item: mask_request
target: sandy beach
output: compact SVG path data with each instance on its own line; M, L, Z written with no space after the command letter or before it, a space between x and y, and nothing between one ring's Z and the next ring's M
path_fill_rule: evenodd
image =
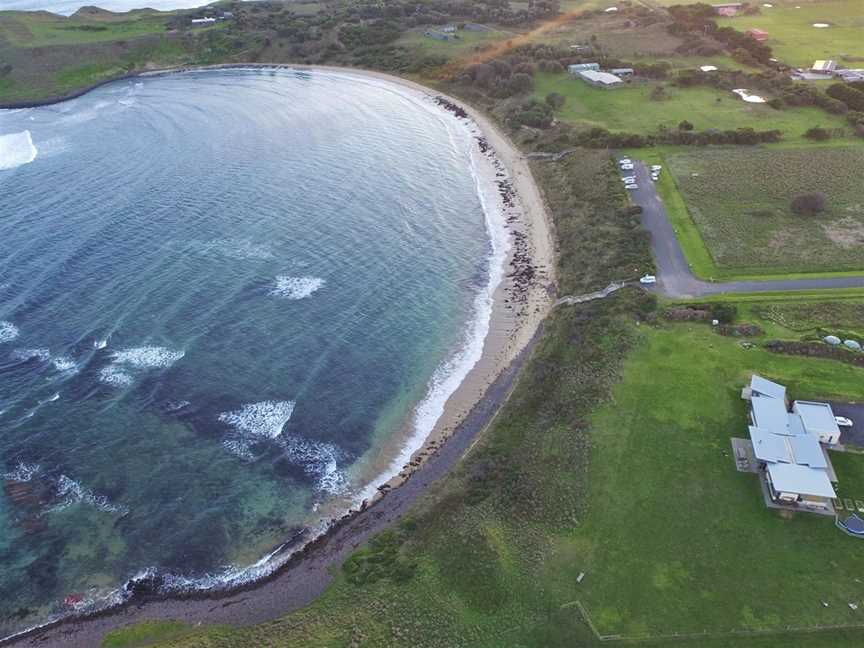
M168 598L148 593L146 586L126 604L86 618L67 619L0 645L95 646L110 629L148 619L179 619L194 623L225 623L243 625L263 622L311 603L330 584L329 568L342 562L355 547L402 516L435 480L443 476L471 447L507 397L555 299L555 253L551 223L525 157L488 117L467 105L418 84L385 74L351 69L316 66L309 69L377 79L426 96L464 122L474 133L474 143L493 172L486 180L495 184L511 242L501 282L494 292L489 328L479 359L445 403L443 412L426 440L413 438L407 427L380 450L380 456L368 458L364 473L383 476L371 484L364 502L291 557L283 567L265 579L234 590ZM261 68L303 69L303 65L221 65L200 69ZM398 454L401 445L404 465L393 467L393 456ZM156 70L145 75L180 72L186 70Z

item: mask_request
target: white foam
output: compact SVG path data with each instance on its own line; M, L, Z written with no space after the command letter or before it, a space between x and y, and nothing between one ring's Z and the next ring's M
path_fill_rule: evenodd
M39 472L40 468L39 464L28 464L23 462L19 462L13 471L3 474L4 480L19 482L28 482Z
M44 404L54 402L60 399L60 393L56 393L44 401L40 402L40 404Z
M34 348L32 349L26 348L16 349L12 351L11 356L16 359L22 361L33 359L37 359L42 362L47 361L50 357L50 351L46 348Z
M290 461L300 466L308 476L315 478L317 488L330 494L339 494L347 491L348 483L343 472L339 469L337 460L340 453L337 447L328 443L316 442L293 435L285 439L285 454Z
M295 406L295 401L264 401L244 405L241 409L220 414L218 420L232 427L232 435L223 441L226 448L242 457L247 458L251 457L250 446L254 443L265 440L274 440L280 435L284 426L290 419Z
M156 346L142 346L130 348L120 350L112 353L111 356L115 364L121 364L136 368L145 369L166 368L172 365L184 356L184 351L174 351L164 347Z
M107 345L109 340L105 339L100 339L102 340L95 340L93 344L95 349L99 350L100 349L104 349Z
M78 369L78 366L76 362L70 358L63 356L52 359L52 365L56 371L66 374L70 374L77 373Z
M18 337L19 333L19 329L13 324L7 321L0 321L0 343L8 342Z
M33 143L30 131L26 130L19 133L4 135L0 135L0 171L5 170L10 170L33 162L37 158L38 151Z
M78 482L61 473L57 483L57 497L63 500L50 508L49 512L62 510L77 503L86 503L100 511L114 513L125 513L129 510L125 507L113 504L106 496L96 494L91 490L85 488Z
M308 297L321 288L325 283L324 279L309 276L297 277L282 275L276 277L275 286L271 289L270 294L277 297L293 300L299 300Z
M109 365L101 369L99 373L99 378L101 382L116 387L126 387L131 385L134 380L131 374L113 365Z

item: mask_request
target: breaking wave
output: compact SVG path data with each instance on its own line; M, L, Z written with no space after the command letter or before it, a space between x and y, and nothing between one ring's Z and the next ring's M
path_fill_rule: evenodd
M78 366L76 362L70 358L63 356L52 359L52 365L56 371L66 374L71 374L77 372Z
M101 382L116 387L127 387L134 382L133 372L168 368L185 356L185 352L172 350L165 347L155 346L144 346L124 349L111 353L112 363L100 370L99 377Z
M61 473L56 486L56 496L62 500L49 508L47 512L54 512L59 511L79 503L84 503L92 506L101 512L128 514L128 509L123 506L113 504L105 495L99 495L84 487L78 482Z
M14 470L3 474L3 478L8 481L21 482L29 482L39 471L41 467L37 464L30 464L22 462L19 462Z
M38 151L33 143L30 131L26 130L19 133L4 135L0 135L0 171L5 170L10 170L32 162L37 158Z
M325 284L325 280L320 278L308 276L300 277L282 275L276 277L275 286L271 289L270 294L277 297L293 300L299 300L308 297L318 290Z
M19 333L19 329L13 323L6 321L0 321L0 343L8 342L18 337Z
M10 355L15 359L20 361L37 360L44 362L50 359L50 353L49 349L41 348L28 349L16 349L12 351Z

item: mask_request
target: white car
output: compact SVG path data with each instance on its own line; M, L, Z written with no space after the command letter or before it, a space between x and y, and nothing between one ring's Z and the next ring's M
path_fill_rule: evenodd
M621 179L626 183L633 183L637 180L635 176L625 176Z
M621 164L620 166L622 170L632 170L634 169L634 165L632 164Z
M656 276L647 274L643 276L639 280L641 284L655 284L657 280Z
M835 416L835 420L838 426L847 427L853 427L853 421L846 417L839 416Z
M652 172L658 173L662 170L662 166L660 165L653 165L650 167Z
M639 186L634 183L630 183L632 184L626 184L625 187L628 190L638 190Z
M651 180L655 182L656 182L659 180L659 176L657 175L653 175L652 173L651 178Z
M619 164L623 165L626 164L632 164L632 160L628 159L630 158L625 158L620 160L619 159Z

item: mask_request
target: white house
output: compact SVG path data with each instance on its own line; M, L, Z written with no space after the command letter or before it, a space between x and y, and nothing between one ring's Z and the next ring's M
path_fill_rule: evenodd
M831 445L839 443L841 433L830 404L807 401L795 401L793 405L793 413L799 415L806 433L817 438L819 442Z

